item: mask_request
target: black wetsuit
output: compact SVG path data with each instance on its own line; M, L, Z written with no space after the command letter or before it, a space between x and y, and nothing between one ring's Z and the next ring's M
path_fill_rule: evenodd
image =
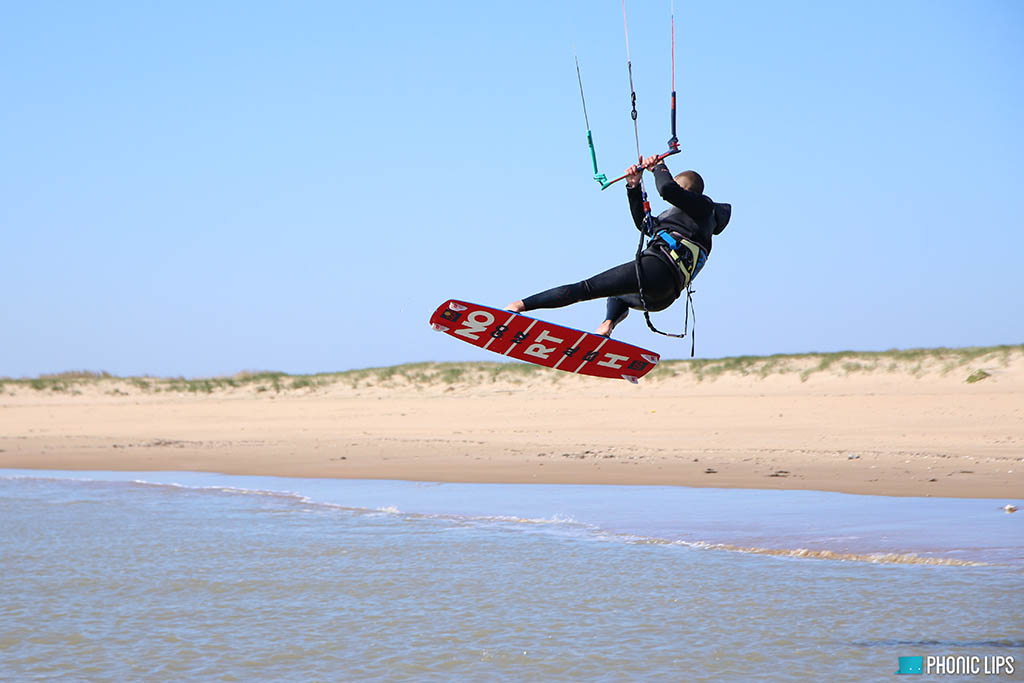
M699 245L706 256L711 251L713 235L724 229L729 217L729 205L717 205L707 196L686 190L677 184L663 163L653 170L658 193L673 206L655 218L653 232L665 229L678 233ZM631 260L583 281L550 289L523 299L525 310L561 307L582 301L608 297L606 318L617 325L628 313L628 308L643 309L635 261ZM641 255L640 268L645 302L649 311L661 311L670 306L683 291L684 279L679 269L656 243L648 245ZM642 192L637 188L626 188L631 211L637 229L645 232Z

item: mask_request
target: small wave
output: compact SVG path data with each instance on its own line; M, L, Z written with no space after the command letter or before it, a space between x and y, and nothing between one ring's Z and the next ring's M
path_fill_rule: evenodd
M797 549L785 550L758 548L744 548L722 544L718 544L722 549L755 554L800 558L823 559L846 561L865 562L879 564L927 565L934 566L988 566L987 563L949 558L922 557L914 553L845 553L826 550Z
M696 549L723 551L797 559L813 559L893 565L951 566L968 567L993 566L989 563L949 557L921 556L915 553L887 552L842 552L824 549L794 548L768 548L698 540L676 540L625 533L612 532L590 523L580 522L570 515L557 514L550 517L535 517L512 515L494 515L463 513L429 513L403 512L395 505L376 507L362 507L318 501L297 492L218 485L191 485L174 482L159 482L142 479L109 480L88 478L75 478L4 474L0 479L59 481L74 481L86 483L123 484L159 488L171 491L193 491L242 496L256 496L275 499L302 506L303 511L336 510L360 514L401 516L406 519L440 520L472 525L506 525L568 530L580 537L609 542L684 546ZM851 539L857 536L834 536L821 541ZM949 555L958 552L950 549Z
M183 485L175 483L157 483L139 479L134 479L127 483L129 483L144 486L165 487L169 487L182 489L189 488ZM81 480L84 481L95 481L93 480ZM116 482L108 482L111 483L118 483Z
M942 566L988 566L987 563L948 558L923 557L913 553L852 553L802 548L790 549L781 549L739 546L730 544L697 542L691 545L704 549L721 550L751 554L804 559L815 559L883 564Z
M485 515L481 516L471 516L463 517L463 519L486 522L501 522L517 524L542 525L583 526L590 526L578 523L572 516L555 515L549 518L534 518L504 515L498 515L490 516Z
M968 648L978 649L985 648L1024 648L1024 640L994 640L972 641L940 640L877 640L873 641L862 641L850 643L858 647L912 647L916 648L923 647Z
M988 563L948 558L923 557L914 553L879 552L875 553L852 553L818 549L798 548L789 549L781 548L769 548L703 541L671 540L626 534L605 534L606 540L618 540L634 544L671 545L687 547L702 550L724 551L748 554L803 559L813 559L884 564L947 566L992 566Z

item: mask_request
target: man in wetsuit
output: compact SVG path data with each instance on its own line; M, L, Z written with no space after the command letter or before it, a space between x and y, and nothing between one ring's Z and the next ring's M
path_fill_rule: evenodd
M729 223L732 205L716 203L703 194L703 179L694 171L686 171L673 177L662 159L652 156L627 169L626 184L630 208L636 227L652 238L640 256L639 269L635 261L627 262L580 282L553 288L509 304L507 310L521 312L542 308L558 308L582 301L608 297L605 320L595 331L607 337L628 314L629 307L638 310L661 311L669 307L681 294L704 265L712 248L712 236L720 233ZM652 226L646 226L640 179L644 168L654 175L658 194L673 207L654 218ZM640 295L642 284L643 300Z

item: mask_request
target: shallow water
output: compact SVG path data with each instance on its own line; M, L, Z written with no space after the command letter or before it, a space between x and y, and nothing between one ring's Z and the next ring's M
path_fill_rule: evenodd
M0 679L49 678L128 680L179 678L219 680L467 679L844 680L871 680L894 675L899 655L1015 656L1018 680L1024 665L1024 629L1019 618L1024 586L1024 515L1000 513L996 501L888 498L825 493L638 487L449 484L242 477L189 473L62 473L0 470Z

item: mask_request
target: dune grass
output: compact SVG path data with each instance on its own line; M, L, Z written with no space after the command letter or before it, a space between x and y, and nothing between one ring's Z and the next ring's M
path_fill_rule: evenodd
M245 371L229 376L201 378L117 377L107 372L78 370L44 375L34 378L0 378L0 394L17 388L42 392L80 394L88 387L94 387L107 394L128 395L131 391L148 393L210 394L243 391L260 394L309 393L336 386L355 389L374 386L420 389L430 386L484 385L498 383L520 384L535 381L556 383L567 379L570 375L527 363L513 362L419 362L392 366L358 369L341 372L294 375L278 371ZM826 353L782 354L766 356L742 356L712 359L665 360L647 376L646 381L663 382L682 377L702 382L729 375L765 378L772 376L794 375L804 382L817 373L836 372L846 375L879 372L901 372L917 377L927 373L949 374L963 372L964 382L973 384L991 377L991 371L1024 357L1024 345L896 350L873 352L847 351Z
M803 382L818 373L839 371L844 374L879 372L902 372L917 376L936 370L943 376L980 362L995 366L1006 367L1015 356L1024 355L1024 345L1000 345L1002 346L895 350L875 352L847 351L826 353L780 354L769 356L745 356L716 359L664 360L656 373L650 375L651 379L662 379L690 373L700 382L728 374L736 374L763 378L773 375L797 374Z

